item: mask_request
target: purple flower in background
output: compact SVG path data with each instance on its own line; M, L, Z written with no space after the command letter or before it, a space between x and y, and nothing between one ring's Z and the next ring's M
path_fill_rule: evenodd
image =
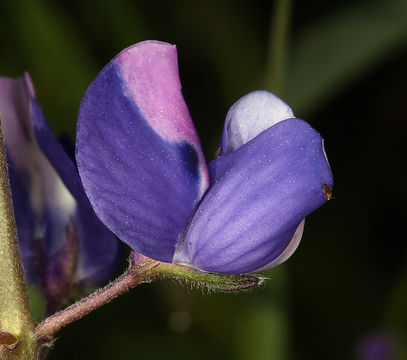
M27 284L35 284L41 287L48 301L48 308L55 310L69 293L72 287L83 282L97 282L106 280L112 273L118 258L118 245L116 237L105 227L95 215L81 184L77 169L72 160L66 154L48 126L34 95L34 88L27 73L24 77L16 79L0 78L0 113L9 168L10 182L18 236Z
M396 353L396 346L395 339L389 334L381 332L374 333L368 334L361 338L358 344L357 350L358 360L394 360L397 358Z
M324 203L329 198L333 180L321 137L309 124L295 117L290 107L274 95L265 91L257 91L247 95L234 104L227 115L219 155L207 165L194 127L182 95L178 71L176 46L148 40L121 51L99 74L86 92L79 112L76 155L80 174L85 190L97 215L119 238L139 253L160 261L181 263L201 270L225 273L243 273L270 268L286 260L295 250L302 235L305 217Z

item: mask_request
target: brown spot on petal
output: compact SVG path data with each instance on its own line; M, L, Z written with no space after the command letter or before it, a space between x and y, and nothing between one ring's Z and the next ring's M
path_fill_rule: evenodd
M220 155L222 148L221 146L217 148L214 154L214 158L213 156L214 159L218 157Z
M332 199L333 199L332 189L329 185L324 182L322 184L323 188L323 192L325 193L326 200L328 201Z

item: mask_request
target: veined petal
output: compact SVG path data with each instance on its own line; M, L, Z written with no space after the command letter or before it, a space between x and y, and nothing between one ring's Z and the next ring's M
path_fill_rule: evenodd
M85 94L79 111L76 154L80 174L86 192L97 215L118 237L132 247L135 251L158 260L171 261L178 239L194 208L208 187L209 179L200 143L181 93L181 86L178 73L176 46L156 41L146 41L121 51L98 75Z
M233 152L218 157L209 164L212 186L203 199L187 230L184 242L178 249L173 261L184 263L203 270L228 273L246 273L263 267L279 257L287 248L301 222L310 213L326 202L325 185L332 186L333 178L324 151L322 138L310 125L299 119L288 119L273 126Z
M226 117L221 143L221 153L226 154L237 149L254 138L263 131L281 121L294 117L292 109L277 96L267 91L259 90L250 93L239 99L230 109Z

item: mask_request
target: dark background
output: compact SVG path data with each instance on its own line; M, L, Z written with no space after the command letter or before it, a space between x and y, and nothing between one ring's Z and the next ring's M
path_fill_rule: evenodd
M85 1L17 0L0 2L0 76L19 76L26 70L30 72L44 113L57 135L67 131L74 138L76 115L82 95L94 77L111 58L125 47L148 38L177 44L184 94L208 158L214 154L227 110L234 102L249 91L262 88L274 91L292 106L296 115L308 121L323 135L335 180L334 199L308 218L302 242L292 259L265 274L271 279L262 288L235 295L209 294L166 281L141 286L61 331L49 359L240 359L407 359L407 302L406 203L407 57L407 2L403 0L315 1L106 1ZM364 357L360 354L369 342L372 347L383 348L387 354L384 358Z

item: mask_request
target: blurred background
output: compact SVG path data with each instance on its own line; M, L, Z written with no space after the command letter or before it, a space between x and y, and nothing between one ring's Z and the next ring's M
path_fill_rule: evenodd
M16 0L0 2L0 76L17 77L27 70L31 74L42 109L56 134L67 133L74 139L76 116L82 95L96 74L123 48L145 39L155 39L177 44L180 72L185 97L208 158L214 153L228 108L248 91L263 88L273 91L291 105L297 116L308 121L323 135L335 180L334 199L308 218L301 246L289 261L265 273L271 279L261 288L237 295L208 294L168 281L142 285L61 331L49 359L225 359L355 359L370 360L407 359L407 252L405 231L407 190L406 152L407 110L407 0L276 1L155 1L107 0L89 1Z

